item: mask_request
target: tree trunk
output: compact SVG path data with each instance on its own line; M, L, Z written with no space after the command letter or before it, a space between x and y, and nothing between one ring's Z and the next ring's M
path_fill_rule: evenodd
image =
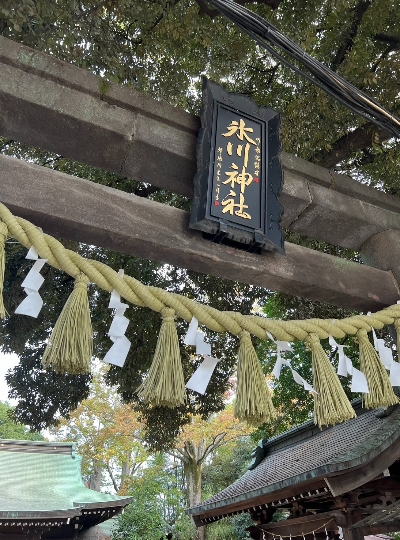
M202 472L202 463L198 464L197 459L193 458L194 459L187 460L184 464L184 472L186 480L187 492L187 497L189 506L195 506L201 503ZM199 527L198 530L198 540L204 540L205 536L205 527Z
M130 477L131 469L131 452L127 450L126 455L126 460L122 463L121 474L121 479L119 488L119 492L121 491L128 478Z
M89 489L91 489L99 492L101 488L102 472L102 468L100 464L94 464L94 468L89 480Z

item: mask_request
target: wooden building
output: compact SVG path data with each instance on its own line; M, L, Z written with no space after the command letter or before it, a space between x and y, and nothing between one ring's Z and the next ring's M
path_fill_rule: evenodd
M255 523L249 530L253 540L289 538L293 540L323 540L343 538L347 540L360 540L366 535L400 531L400 405L379 411L364 411L359 400L355 405L357 417L347 422L320 430L311 420L268 441L259 448L259 463L233 484L200 505L188 509L198 527L228 516L248 511ZM276 521L277 515L284 520Z
M63 443L0 440L0 539L9 540L37 540L49 538L75 539L88 533L92 527L122 512L132 499L94 491L85 487L81 474L81 459L75 452L75 444Z

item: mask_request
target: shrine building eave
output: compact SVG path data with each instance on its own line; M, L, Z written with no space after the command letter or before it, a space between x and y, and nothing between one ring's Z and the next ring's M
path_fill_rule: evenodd
M81 457L75 453L75 445L71 443L60 443L37 441L20 441L0 439L0 481L2 488L0 492L0 534L5 535L26 526L44 528L73 527L86 528L106 520L120 513L133 499L95 491L86 487L81 477Z
M272 506L277 508L290 502L311 498L325 492L333 496L337 496L356 488L374 479L400 457L400 405L396 406L382 415L376 411L364 411L359 401L355 407L358 416L347 422L321 430L310 421L270 440L265 447L266 457L253 469L248 471L233 484L201 504L187 510L198 526L232 515L248 511L259 506Z

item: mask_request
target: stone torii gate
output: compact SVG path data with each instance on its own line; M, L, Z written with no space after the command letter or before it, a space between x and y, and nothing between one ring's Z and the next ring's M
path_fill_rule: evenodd
M397 262L400 251L400 199L386 194L284 152L281 157L284 174L284 186L280 200L284 207L283 226L304 235L361 252L364 265L286 242L286 255L265 252L260 256L203 240L201 232L188 229L189 214L178 209L0 154L0 201L8 206L12 212L33 222L47 233L66 239L75 240L190 269L358 310L376 310L396 302L399 297L400 271ZM193 192L193 179L196 169L196 139L200 125L197 117L126 88L106 82L90 73L0 36L0 135L60 154L66 157L133 178L190 198Z

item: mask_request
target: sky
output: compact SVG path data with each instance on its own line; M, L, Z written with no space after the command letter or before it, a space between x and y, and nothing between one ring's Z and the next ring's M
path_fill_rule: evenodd
M5 375L8 370L18 364L19 360L17 355L13 354L4 354L0 353L0 401L7 401L11 404L15 404L17 402L14 400L10 400L8 397L8 387L5 380Z
M13 354L4 354L0 353L0 401L4 402L7 401L11 405L16 405L18 400L13 400L8 398L8 392L9 390L5 380L5 375L8 369L12 368L19 363L19 359L17 355ZM51 440L53 439L47 429L41 432L46 439Z

